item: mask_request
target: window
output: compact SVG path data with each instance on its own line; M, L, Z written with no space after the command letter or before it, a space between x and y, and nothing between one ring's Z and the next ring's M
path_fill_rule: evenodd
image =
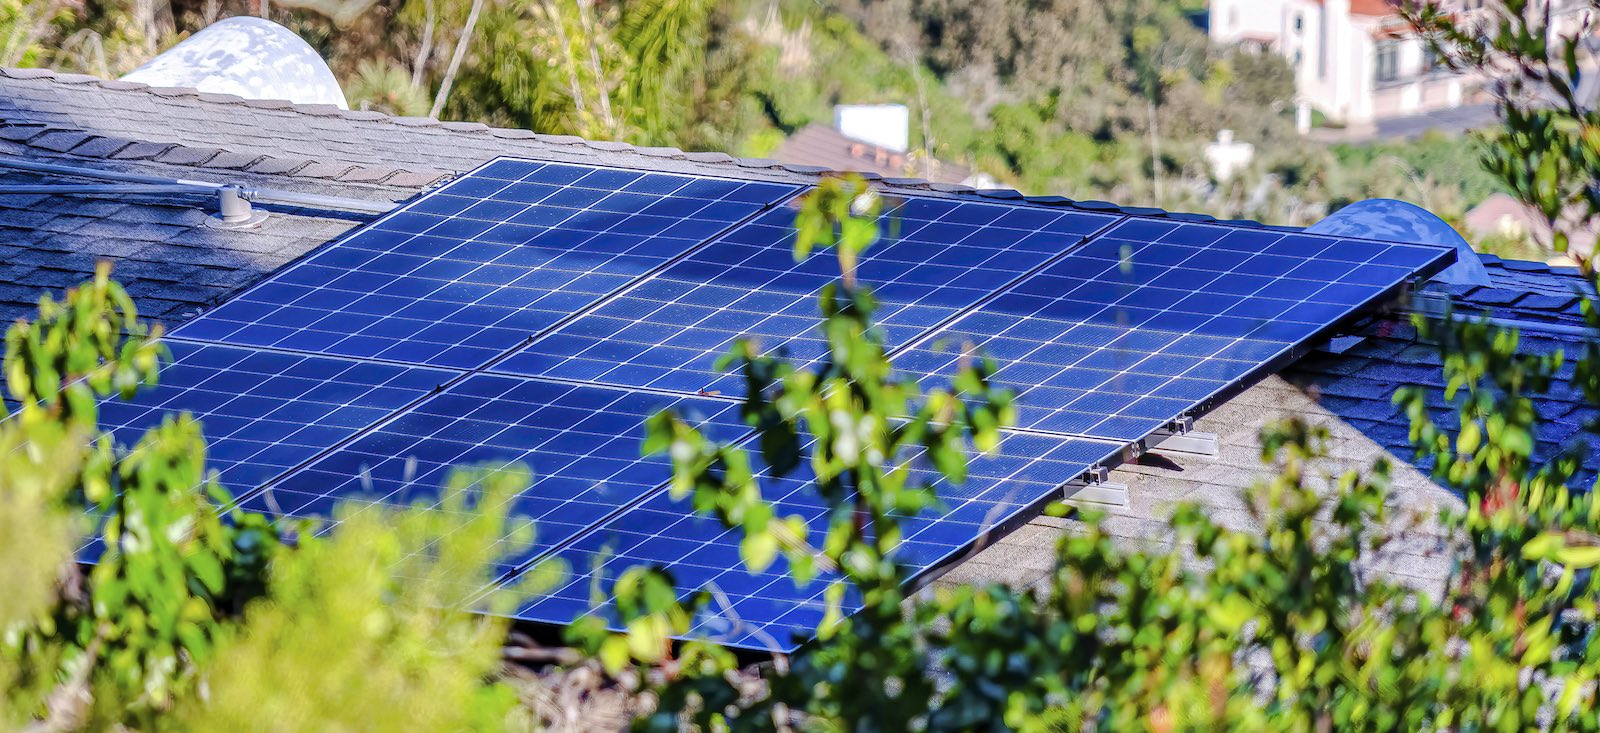
M1296 14L1294 20L1293 28L1297 34L1303 31L1304 19L1303 14Z
M1237 6L1231 6L1228 10L1228 28L1239 28L1239 10Z
M1398 67L1399 45L1396 41L1385 41L1377 45L1375 57L1375 77L1378 82L1395 81L1398 77Z

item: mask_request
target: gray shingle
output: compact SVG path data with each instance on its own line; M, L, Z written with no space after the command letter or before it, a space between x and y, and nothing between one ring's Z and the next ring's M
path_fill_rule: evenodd
M165 143L137 142L132 145L124 147L110 156L119 159L138 160L153 159L176 146Z
M52 131L29 140L29 144L36 147L59 152L66 152L90 140L93 136L85 133L73 131Z
M0 138L21 142L37 138L47 133L50 129L43 125L29 124L9 124L0 128Z
M238 153L224 151L200 164L202 167L222 169L243 169L266 157L258 154Z
M304 158L281 158L265 157L250 166L249 170L254 173L273 174L287 174L312 164L311 160Z
M196 166L223 153L222 149L214 148L192 147L180 147L171 148L157 157L160 162L177 166Z

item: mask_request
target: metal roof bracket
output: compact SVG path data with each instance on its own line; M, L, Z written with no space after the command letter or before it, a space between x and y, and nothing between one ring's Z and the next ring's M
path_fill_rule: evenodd
M1165 428L1146 438L1142 446L1145 451L1159 454L1169 457L1196 457L1214 459L1220 454L1218 435L1214 433L1195 431L1193 416L1184 415L1173 421Z
M1096 465L1079 478L1068 482L1062 486L1062 499L1065 503L1082 508L1124 508L1129 505L1127 484L1108 482L1109 471L1104 465Z

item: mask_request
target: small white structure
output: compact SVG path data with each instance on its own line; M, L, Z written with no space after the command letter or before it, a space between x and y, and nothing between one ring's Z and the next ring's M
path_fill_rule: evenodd
M1253 143L1235 142L1233 131L1229 129L1219 130L1217 141L1206 145L1204 155L1211 167L1213 175L1219 182L1229 180L1235 172L1248 166L1253 159L1254 149Z
M848 138L877 146L891 152L904 153L909 150L910 115L907 106L899 104L873 104L869 105L839 105L835 107L835 129Z
M327 104L348 110L348 105L338 82L325 62L311 46L289 29L262 18L241 16L226 19L206 27L122 78L126 80L162 87L189 87L203 92L231 94L250 99L285 100L300 104Z

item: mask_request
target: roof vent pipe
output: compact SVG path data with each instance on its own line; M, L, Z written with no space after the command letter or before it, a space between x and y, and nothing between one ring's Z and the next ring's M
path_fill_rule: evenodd
M1389 241L1455 246L1458 260L1430 281L1465 286L1490 284L1489 276L1477 254L1456 230L1433 213L1408 202L1391 199L1367 199L1344 207L1304 230L1308 233Z
M267 218L265 213L255 211L247 197L247 192L239 186L225 185L216 189L218 200L218 213L207 218L206 225L215 228L237 229L254 228Z

